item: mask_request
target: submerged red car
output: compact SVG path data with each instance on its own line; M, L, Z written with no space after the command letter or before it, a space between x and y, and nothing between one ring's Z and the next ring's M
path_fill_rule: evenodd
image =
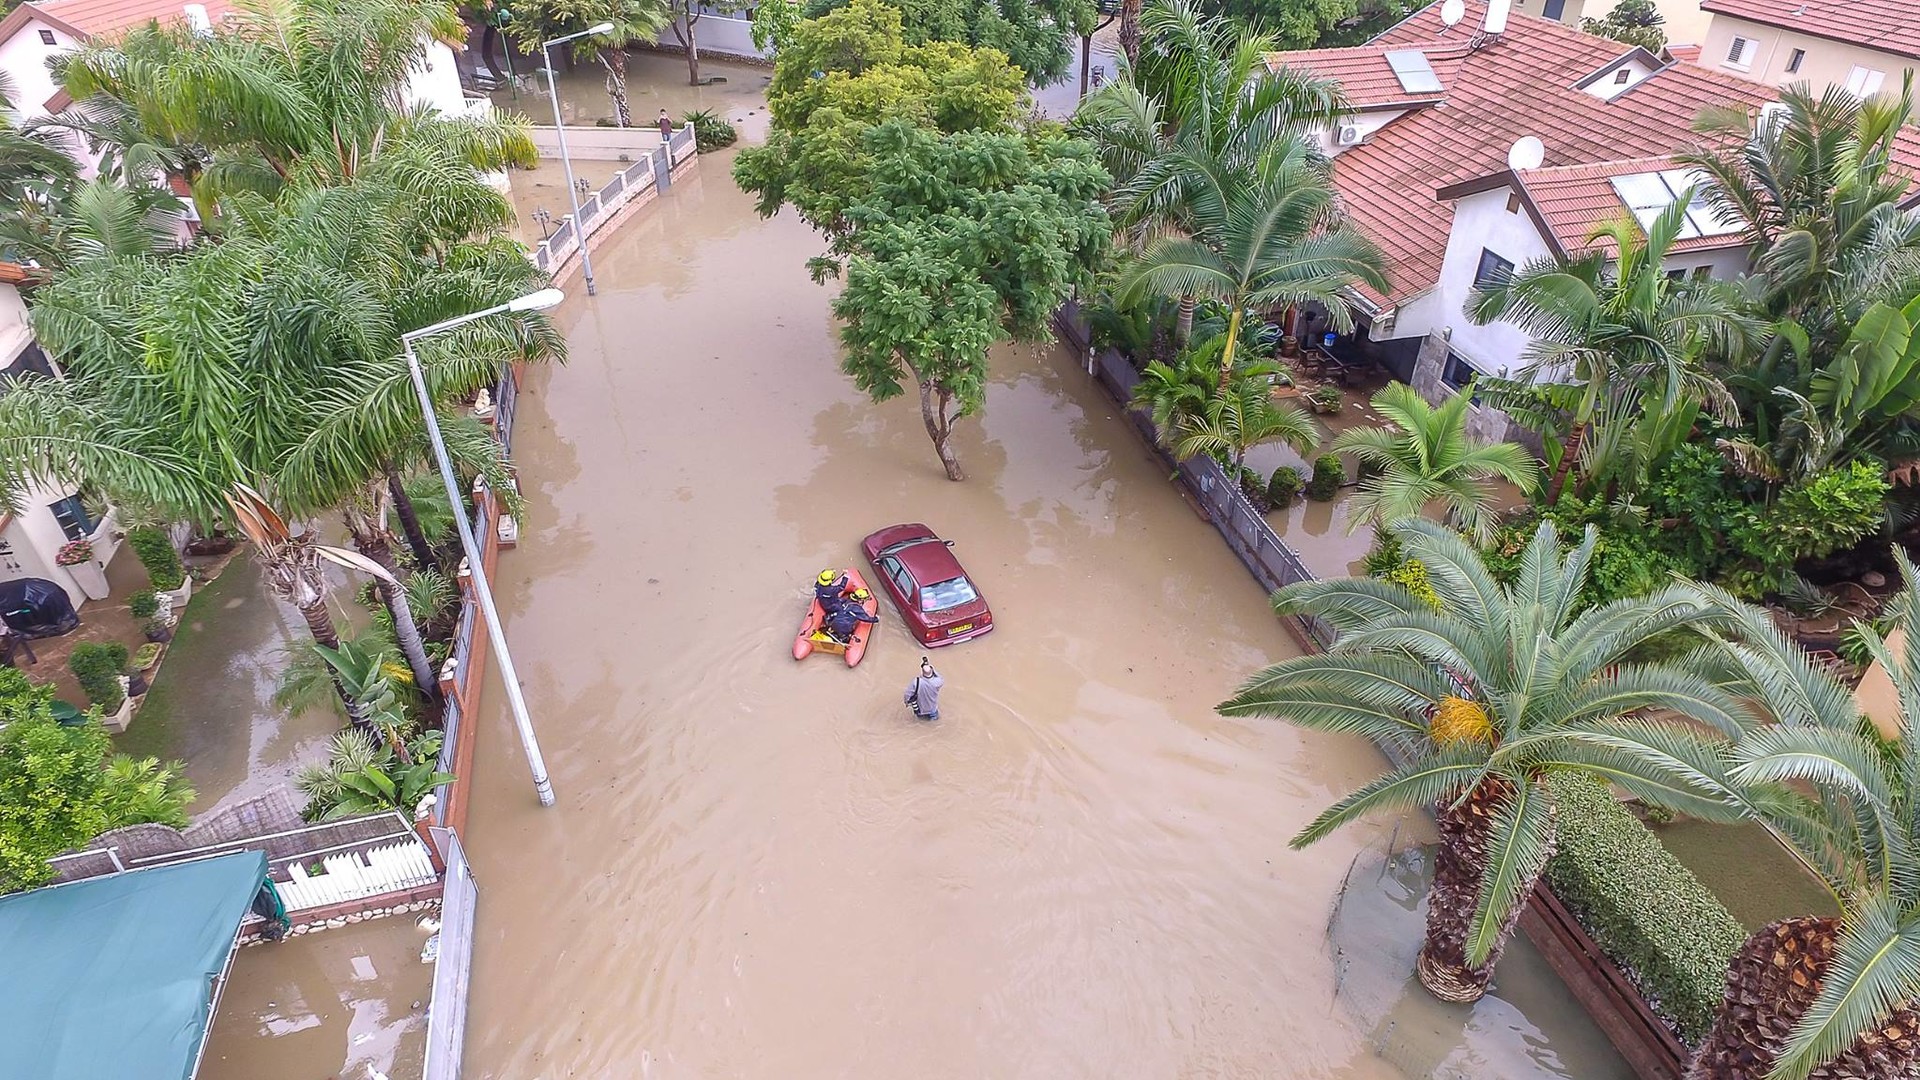
M892 599L912 635L925 646L938 647L978 637L992 630L993 620L989 605L951 552L951 542L943 540L922 523L893 525L870 534L862 542L863 553L876 570L875 581Z

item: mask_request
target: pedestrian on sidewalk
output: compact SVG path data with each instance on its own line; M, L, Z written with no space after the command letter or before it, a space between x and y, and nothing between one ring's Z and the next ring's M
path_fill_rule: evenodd
M903 694L903 700L912 710L918 719L926 721L939 720L938 699L944 680L931 665L927 657L923 656L919 673Z
M674 131L674 125L666 109L662 108L657 119L657 123L663 142L670 140Z

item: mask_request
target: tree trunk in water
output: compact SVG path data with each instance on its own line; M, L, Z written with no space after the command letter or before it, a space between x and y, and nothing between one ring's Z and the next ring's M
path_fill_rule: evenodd
M626 54L624 47L601 49L601 55L608 73L606 87L614 107L617 126L624 128L631 127L631 115L628 102L625 76Z
M1181 297L1178 305L1175 329L1175 344L1184 350L1190 340L1197 306L1197 298L1189 293Z
M1534 881L1529 881L1520 901L1505 920L1495 944L1484 963L1474 966L1467 962L1467 939L1479 896L1481 879L1489 858L1489 832L1496 809L1513 793L1511 783L1495 778L1483 782L1457 807L1442 806L1436 813L1440 836L1427 916L1426 937L1417 958L1416 971L1422 984L1440 1000L1463 1003L1477 1001L1486 991L1494 969L1531 894ZM1542 866L1533 872L1536 881Z
M1548 486L1546 499L1549 506L1557 502L1565 485L1570 471L1577 458L1583 444L1589 425L1583 421L1576 421L1572 426L1568 439L1563 448L1562 455Z
M1141 41L1139 22L1143 0L1122 0L1119 28L1119 39L1121 48L1130 66L1137 65Z
M964 474L950 446L951 420L947 415L946 408L948 396L944 391L937 392L931 381L922 379L918 384L923 421L943 465L948 479L952 481L964 480Z
M1242 319L1242 311L1236 306L1230 317L1221 362L1220 389L1224 395L1231 380L1234 355Z
M699 59L696 30L697 16L685 19L685 36L683 41L689 72L689 86L700 86Z
M429 700L438 702L440 695L436 677L405 591L397 581L376 579L376 587L392 619L395 637L413 675L418 690ZM377 519L349 507L343 512L349 532L358 551L396 577L396 566L386 534Z
M404 485L398 472L390 467L384 471L389 495L416 564L416 569L438 569L432 547L418 519L417 512L405 490Z
M1730 962L1721 1010L1688 1069L1687 1080L1762 1080L1772 1068L1793 1024L1805 1014L1817 997L1841 929L1840 921L1832 918L1798 917L1774 922L1751 935ZM1810 1080L1878 1080L1913 1076L1920 1063L1920 1015L1911 1008L1899 1008L1835 1059L1814 1069Z

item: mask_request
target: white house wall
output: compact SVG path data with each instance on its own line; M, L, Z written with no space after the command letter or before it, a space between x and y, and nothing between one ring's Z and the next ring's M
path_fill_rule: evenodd
M24 300L17 288L10 284L0 284L0 368L8 367L33 340Z
M1501 188L1461 198L1455 202L1453 224L1437 287L1401 308L1393 330L1394 338L1418 337L1452 328L1450 347L1480 370L1493 374L1517 372L1530 337L1518 328L1502 321L1478 327L1468 320L1463 309L1470 294L1483 249L1489 250L1521 267L1532 260L1551 256L1550 248L1525 210L1507 211L1508 189Z
M711 14L706 14L695 22L696 45L703 56L709 51L744 57L770 59L773 53L756 48L751 37L751 23L749 19ZM681 39L675 33L676 28L684 34L684 25L677 20L675 26L661 33L657 41L660 46L678 50Z
M405 93L409 103L418 106L423 105L450 115L462 115L466 109L466 100L454 54L447 44L436 41L428 42L424 60L411 72Z
M48 59L74 47L77 42L63 31L35 18L27 22L8 40L0 43L0 71L4 71L14 87L14 112L20 119L29 119L47 114L44 103L59 91L47 66ZM52 33L56 44L46 45L40 35L42 30Z

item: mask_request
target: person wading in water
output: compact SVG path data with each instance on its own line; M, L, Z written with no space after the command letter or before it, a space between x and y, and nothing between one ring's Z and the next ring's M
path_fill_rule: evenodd
M938 700L944 680L931 665L927 657L923 656L919 673L903 694L903 700L911 708L918 719L932 721L939 719Z

